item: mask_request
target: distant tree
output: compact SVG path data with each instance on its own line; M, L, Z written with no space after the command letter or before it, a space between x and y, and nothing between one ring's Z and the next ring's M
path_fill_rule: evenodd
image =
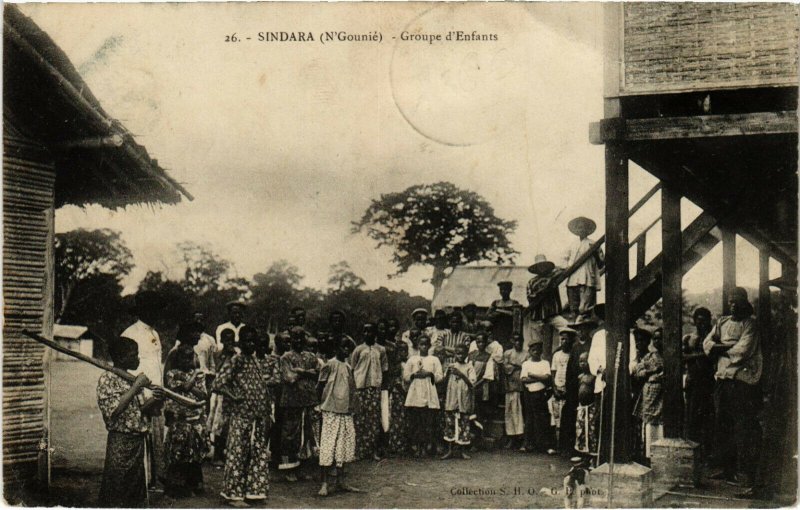
M119 232L106 229L90 230L79 229L55 235L55 268L57 312L56 322L60 322L61 317L65 314L78 284L90 278L105 274L120 282L124 276L128 275L134 266L131 252L124 243Z
M516 221L508 221L498 218L490 204L482 197L474 192L463 190L448 182L440 182L433 184L415 185L401 192L384 194L377 200L373 200L361 219L353 224L353 233L364 232L380 246L388 246L394 249L393 261L398 267L397 274L405 273L412 265L420 264L433 266L432 284L436 295L445 277L447 269L474 261L488 260L498 264L513 260L514 251L508 238L517 226Z
M364 286L366 282L360 277L353 272L348 262L344 261L341 261L336 264L331 265L329 270L330 276L328 280L329 288L330 291L337 291L341 292L345 289L358 289Z
M211 291L218 290L227 286L229 282L232 263L225 259L221 258L208 247L191 242L178 243L178 248L184 261L185 267L183 284L187 291L199 295Z
M303 278L297 267L284 260L279 260L271 265L266 272L255 274L250 288L251 292L251 306L250 314L256 316L256 321L266 327L272 329L279 327L288 315L290 309L298 303L301 290L299 286Z

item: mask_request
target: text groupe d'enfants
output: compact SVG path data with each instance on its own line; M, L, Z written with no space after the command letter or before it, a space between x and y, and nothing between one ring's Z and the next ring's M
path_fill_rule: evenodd
M382 42L383 38L382 33L378 31L372 31L364 33L352 33L344 31L327 31L316 34L310 31L264 31L257 33L257 40L261 42L313 42L318 41L361 42ZM494 33L480 33L476 31L468 31L456 30L443 33L421 33L406 31L402 31L399 36L400 41L417 42L432 44L447 41L467 42L476 41L499 41L498 35Z

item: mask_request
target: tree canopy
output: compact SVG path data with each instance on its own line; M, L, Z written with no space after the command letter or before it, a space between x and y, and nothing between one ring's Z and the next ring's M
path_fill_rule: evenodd
M448 182L412 186L401 192L382 194L379 199L373 200L359 221L353 224L353 233L363 232L377 242L377 247L388 246L394 250L392 259L398 268L397 274L402 274L415 264L433 265L433 276L431 282L436 292L445 276L446 269L476 261L486 260L499 264L510 261L517 252L512 248L509 238L516 228L518 222L500 219L496 216L492 207L483 197L471 191L463 190Z
M107 229L90 230L79 229L55 235L55 267L57 310L57 323L67 310L74 292L78 284L92 278L102 275L108 275L118 283L131 271L134 266L131 253L118 232Z

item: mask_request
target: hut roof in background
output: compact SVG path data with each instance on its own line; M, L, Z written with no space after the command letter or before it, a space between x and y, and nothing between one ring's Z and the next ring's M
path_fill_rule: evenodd
M85 336L88 331L88 327L84 326L70 325L54 324L53 329L53 334L54 338L62 338L76 340Z
M151 158L144 147L136 143L132 134L119 122L109 117L68 58L52 39L14 5L6 5L4 11L3 80L5 137L18 137L30 140L50 150L56 165L55 207L69 204L82 205L97 203L109 208L117 208L136 203L178 203L182 195L191 200L192 196Z
M471 302L482 308L488 308L492 301L500 298L497 282L509 280L513 283L511 298L527 306L526 289L527 283L532 276L527 270L527 266L505 265L493 265L491 266L457 266L445 280L432 302L432 309L442 309L446 307L463 306Z

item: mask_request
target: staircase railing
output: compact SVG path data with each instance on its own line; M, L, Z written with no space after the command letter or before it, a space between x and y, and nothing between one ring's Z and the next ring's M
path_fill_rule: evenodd
M583 254L571 265L552 279L549 283L546 290L550 290L556 288L583 265L590 257L594 256L604 243L606 238L605 233ZM647 232L661 220L660 216L655 220L629 244L629 247L636 243L640 243L637 247L637 268L640 264L644 267L644 245ZM632 217L635 213L643 207L662 187L662 183L660 181L637 201L631 208L628 214L628 218ZM548 293L543 290L531 304L530 302L529 309L534 308L540 304ZM642 253L642 259L638 257L639 249Z

